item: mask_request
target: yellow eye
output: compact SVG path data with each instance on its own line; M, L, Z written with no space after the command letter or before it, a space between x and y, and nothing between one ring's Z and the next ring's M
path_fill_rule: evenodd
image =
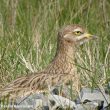
M83 33L80 31L75 31L74 34L77 35L81 35Z

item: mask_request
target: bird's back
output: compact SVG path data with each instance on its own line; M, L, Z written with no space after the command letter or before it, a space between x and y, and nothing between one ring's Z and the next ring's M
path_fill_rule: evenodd
M39 72L41 73L37 73L22 77L17 78L17 79L10 83L0 90L0 95L3 96L10 95L11 98L22 97L26 96L30 94L36 93L45 92L49 91L50 87L53 87L57 85L69 85L70 81L73 80L73 77L75 81L76 79L73 74L62 74L64 73L58 74L48 74L44 72Z

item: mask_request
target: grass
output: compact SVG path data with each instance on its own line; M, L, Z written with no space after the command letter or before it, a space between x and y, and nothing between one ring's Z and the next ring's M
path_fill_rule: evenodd
M8 83L17 77L26 74L30 74L31 72L40 70L46 66L54 56L56 48L56 39L58 29L64 25L69 24L80 24L87 28L89 32L98 36L99 37L97 41L92 41L80 47L77 52L76 59L76 64L78 68L78 71L81 75L82 84L90 86L98 86L95 84L102 84L106 85L109 80L110 82L110 34L109 30L110 24L110 13L109 15L110 9L110 2L106 0L68 0L31 0L0 0L0 86L4 85Z

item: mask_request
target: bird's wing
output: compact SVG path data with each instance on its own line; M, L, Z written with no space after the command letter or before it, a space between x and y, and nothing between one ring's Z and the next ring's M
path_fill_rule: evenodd
M42 72L40 73L32 74L28 76L20 77L15 80L7 85L2 89L0 91L0 97L3 96L9 95L11 97L23 97L32 93L36 93L48 91L51 88L48 88L56 85L59 85L63 83L65 83L65 84L69 82L67 81L73 77L74 76L67 74L48 74L44 72Z
M40 93L40 90L45 90L47 87L47 83L45 82L46 80L46 76L48 76L44 73L37 73L39 74L35 73L37 74L33 74L26 76L20 77L10 83L0 90L0 97L3 96L9 95L13 95L18 96L16 95L22 96L22 95L27 93L31 93L35 91L39 91Z

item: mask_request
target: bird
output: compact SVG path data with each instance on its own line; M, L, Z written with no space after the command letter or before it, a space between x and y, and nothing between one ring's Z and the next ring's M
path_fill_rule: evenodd
M80 87L80 76L77 72L77 68L75 64L75 55L77 48L77 46L79 46L86 42L87 42L92 39L95 39L96 37L95 35L89 34L87 30L82 26L78 24L71 24L69 25L64 26L60 29L59 29L57 37L57 44L56 53L54 57L51 61L49 65L47 65L47 67L40 71L27 75L19 77L5 86L1 89L0 90L0 97L9 95L9 97L13 99L18 97L22 97L26 96L30 94L42 92L47 91L53 86L66 85L66 86L72 84L72 86L74 89L74 91L79 91Z

